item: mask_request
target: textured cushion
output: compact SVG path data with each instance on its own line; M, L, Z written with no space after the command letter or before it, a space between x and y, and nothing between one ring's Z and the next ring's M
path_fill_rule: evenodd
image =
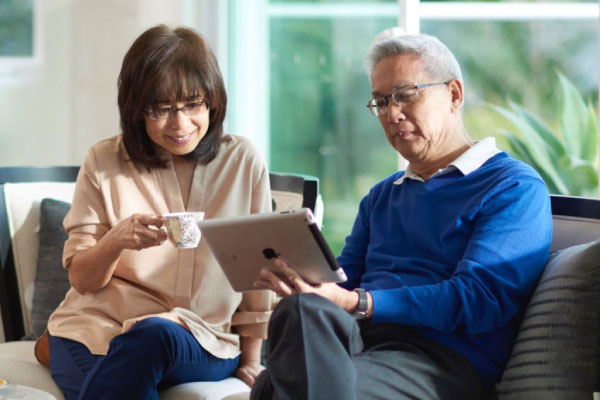
M39 247L37 261L37 269L35 278L31 317L32 334L28 335L31 339L39 338L46 328L48 318L64 298L70 286L67 273L62 264L62 252L67 236L62 226L62 222L70 207L70 203L47 198L42 200L40 208L40 220Z
M496 387L498 398L503 400L566 399L592 399L592 392L600 390L600 240L567 248L558 252L552 256L536 289L529 303L510 358L500 382Z
M4 190L8 220L9 230L12 241L12 249L14 259L24 327L26 335L31 332L31 312L33 297L33 290L36 271L39 237L39 216L41 200L48 197L64 201L72 201L75 183L49 182L36 182L34 183L20 183L4 184Z

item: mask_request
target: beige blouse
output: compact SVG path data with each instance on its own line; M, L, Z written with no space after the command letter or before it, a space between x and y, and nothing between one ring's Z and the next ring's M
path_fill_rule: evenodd
M253 291L242 294L234 292L205 242L201 241L196 249L177 249L168 241L158 246L139 251L125 250L120 257L112 278L107 286L95 292L82 294L71 288L63 301L49 319L48 329L51 335L71 339L86 345L93 354L106 354L110 339L127 330L136 322L150 316L158 316L186 325L204 349L221 358L231 358L239 355L239 335L266 338L266 327L275 299L274 293L267 291ZM127 156L120 135L100 142L91 148L78 175L72 207L62 224L69 235L64 247L63 263L66 269L75 253L91 247L114 225L135 213L161 214L186 211L172 162L167 169L137 169ZM228 135L230 140L223 143L216 158L207 165L196 165L188 203L187 211L205 211L205 219L271 211L271 200L267 168L259 152L243 137ZM162 155L170 157L169 153L163 150Z

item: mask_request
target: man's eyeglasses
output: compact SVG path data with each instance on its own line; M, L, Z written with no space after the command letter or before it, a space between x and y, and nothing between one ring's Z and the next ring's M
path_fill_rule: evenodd
M149 107L145 111L149 116L152 120L166 120L171 116L175 115L177 111L181 111L186 116L195 116L202 113L206 112L208 109L208 102L206 101L190 102L180 108L168 107L159 107L155 108Z
M398 89L388 95L374 98L369 101L367 105L372 115L377 116L385 114L388 110L388 99L392 99L395 104L404 106L413 103L418 98L419 90L430 86L439 85L447 85L450 81L431 83L405 86Z

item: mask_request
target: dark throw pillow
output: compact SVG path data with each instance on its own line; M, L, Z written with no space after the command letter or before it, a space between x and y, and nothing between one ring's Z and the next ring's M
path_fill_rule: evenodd
M39 245L36 274L34 284L34 293L32 303L31 322L33 333L27 336L28 339L35 339L42 335L47 326L48 318L64 298L66 293L70 287L67 272L62 265L62 257L63 249L67 236L62 226L62 222L71 205L66 202L47 198L42 200L40 207L40 222Z
M511 355L500 382L496 387L497 397L502 400L539 400L592 399L592 393L600 390L600 240L590 243L571 247L560 251L552 256L528 306Z

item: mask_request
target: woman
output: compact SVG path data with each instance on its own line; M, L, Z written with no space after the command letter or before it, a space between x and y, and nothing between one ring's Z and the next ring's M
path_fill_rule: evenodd
M64 226L69 236L64 249L63 261L72 286L65 299L49 319L51 373L67 399L158 399L158 390L189 381L216 381L235 374L251 386L260 369L260 347L274 298L269 291L234 293L204 241L196 249L177 249L166 240L161 214L182 211L205 211L205 219L269 211L271 207L268 173L262 158L246 139L222 133L226 108L226 94L216 58L198 33L186 28L173 29L160 25L147 30L133 44L125 56L119 78L118 97L122 134L100 142L91 148L78 176L72 208L64 220Z

